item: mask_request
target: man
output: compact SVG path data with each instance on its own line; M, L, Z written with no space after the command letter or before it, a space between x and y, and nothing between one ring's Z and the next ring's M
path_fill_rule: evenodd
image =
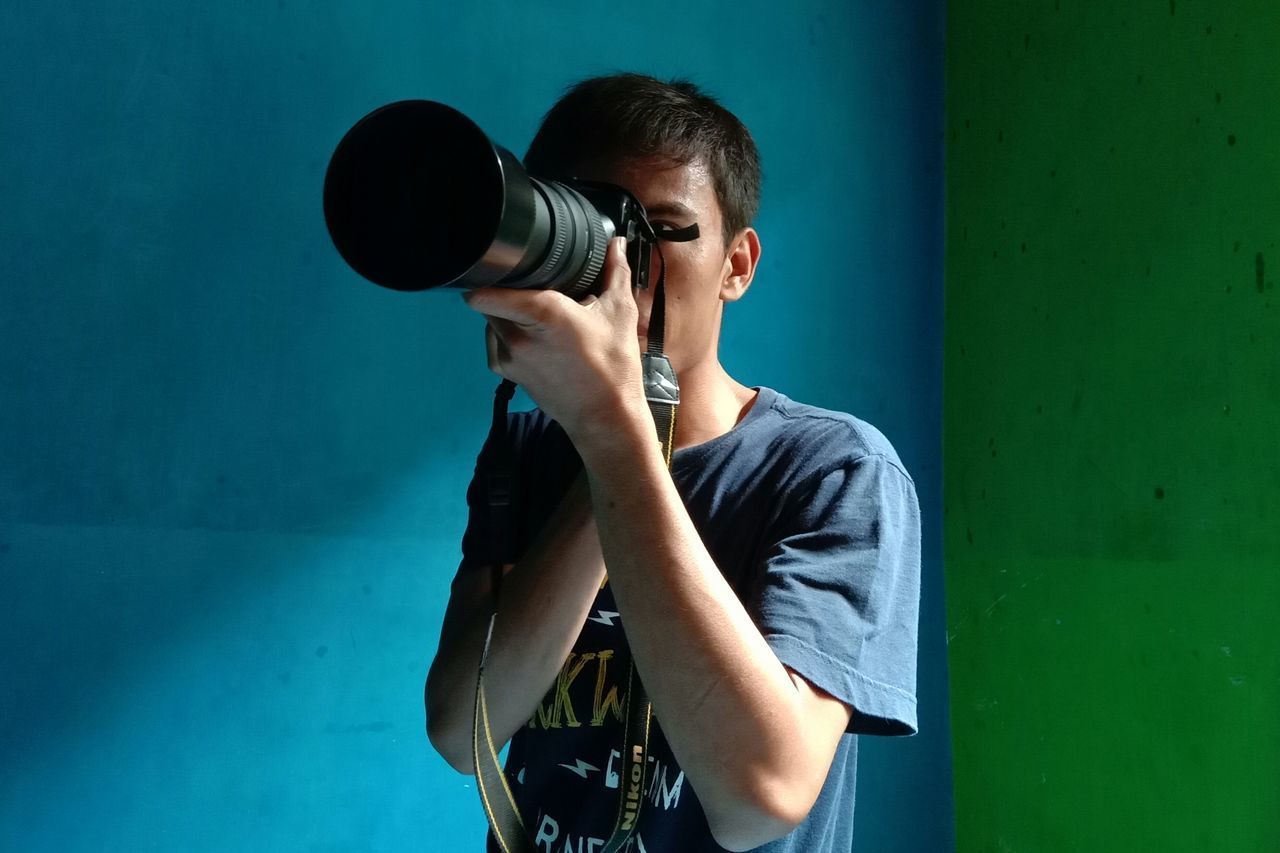
M698 239L662 244L666 267L666 350L682 388L671 469L666 466L642 389L640 354L645 345L652 291L632 290L620 238L609 250L603 292L580 303L553 291L475 290L464 297L485 318L490 368L524 387L539 409L510 416L518 494L512 509L514 551L500 559L504 573L485 676L488 711L496 744L512 739L504 774L538 850L597 851L612 832L619 808L621 728L631 662L653 706L643 808L630 850L848 851L851 846L857 733L908 734L915 732L915 667L919 564L919 512L913 483L886 437L857 418L797 403L777 391L741 385L720 364L717 350L723 306L747 293L762 249L751 223L758 203L760 172L755 146L742 123L693 85L625 74L578 83L548 114L525 159L535 176L607 181L627 188L644 204L659 233L698 224ZM477 668L492 606L485 490L490 447L484 448L468 498L473 510L426 694L429 738L459 772L472 773L471 724Z

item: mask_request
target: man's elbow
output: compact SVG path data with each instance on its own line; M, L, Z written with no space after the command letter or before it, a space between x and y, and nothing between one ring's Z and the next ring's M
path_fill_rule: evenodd
M470 738L465 738L465 744L459 743L462 739L433 725L430 714L428 714L426 729L428 739L435 751L455 770L464 775L474 775L474 769L470 747Z
M745 810L737 814L730 816L711 826L712 836L719 845L729 851L749 851L783 837L793 831L799 823L757 812L749 812Z
M708 813L708 821L713 837L720 846L730 851L748 851L783 837L793 831L807 816L813 804L813 798L807 800L792 789L768 789L762 786L739 802L735 808L714 816Z
M464 731L461 727L461 722L448 713L448 709L432 701L430 680L424 692L424 703L426 718L426 734L431 745L440 756L456 771L465 775L475 775L471 750L471 732L469 728Z

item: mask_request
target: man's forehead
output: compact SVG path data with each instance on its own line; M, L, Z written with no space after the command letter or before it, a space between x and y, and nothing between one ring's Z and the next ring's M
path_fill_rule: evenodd
M611 163L601 163L587 169L579 177L592 180L601 180L619 184L634 193L651 216L682 214L705 218L719 213L710 171L701 158L685 163L675 162L668 158L632 158Z

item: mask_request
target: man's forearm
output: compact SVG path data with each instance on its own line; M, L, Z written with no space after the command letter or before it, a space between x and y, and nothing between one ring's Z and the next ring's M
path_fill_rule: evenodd
M584 480L580 478L572 487L538 539L504 579L485 674L487 710L496 745L500 747L527 721L554 680L578 635L605 575L603 560ZM486 611L473 613L456 647L437 657L427 682L428 721L433 743L458 771L471 773L471 739L477 669L489 621Z
M746 821L768 838L783 834L795 820L783 781L788 752L795 750L799 706L794 684L706 550L663 463L647 418L633 418L598 439L587 437L578 446L586 465L599 535L610 578L636 666L674 753L700 798L716 836L722 840Z

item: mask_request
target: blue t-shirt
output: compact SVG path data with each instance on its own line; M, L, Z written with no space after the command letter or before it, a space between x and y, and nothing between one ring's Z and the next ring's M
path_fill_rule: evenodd
M857 734L906 735L917 731L915 686L921 521L914 484L888 440L876 428L850 415L798 403L769 388L762 388L748 413L729 433L673 454L672 477L705 546L782 664L855 709L818 798L806 819L790 834L756 849L770 853L846 853L852 846ZM530 721L512 737L504 770L526 826L540 852L598 853L612 832L619 808L622 728L631 658L622 620L607 582L600 592L564 666ZM502 562L514 562L546 521L582 466L563 429L538 410L509 415L516 487L510 519L514 528ZM628 850L668 853L723 850L713 839L697 797L664 736L660 709L654 706L642 811ZM492 561L487 539L487 446L480 456L467 499L471 508L460 573ZM499 849L490 835L487 849Z

